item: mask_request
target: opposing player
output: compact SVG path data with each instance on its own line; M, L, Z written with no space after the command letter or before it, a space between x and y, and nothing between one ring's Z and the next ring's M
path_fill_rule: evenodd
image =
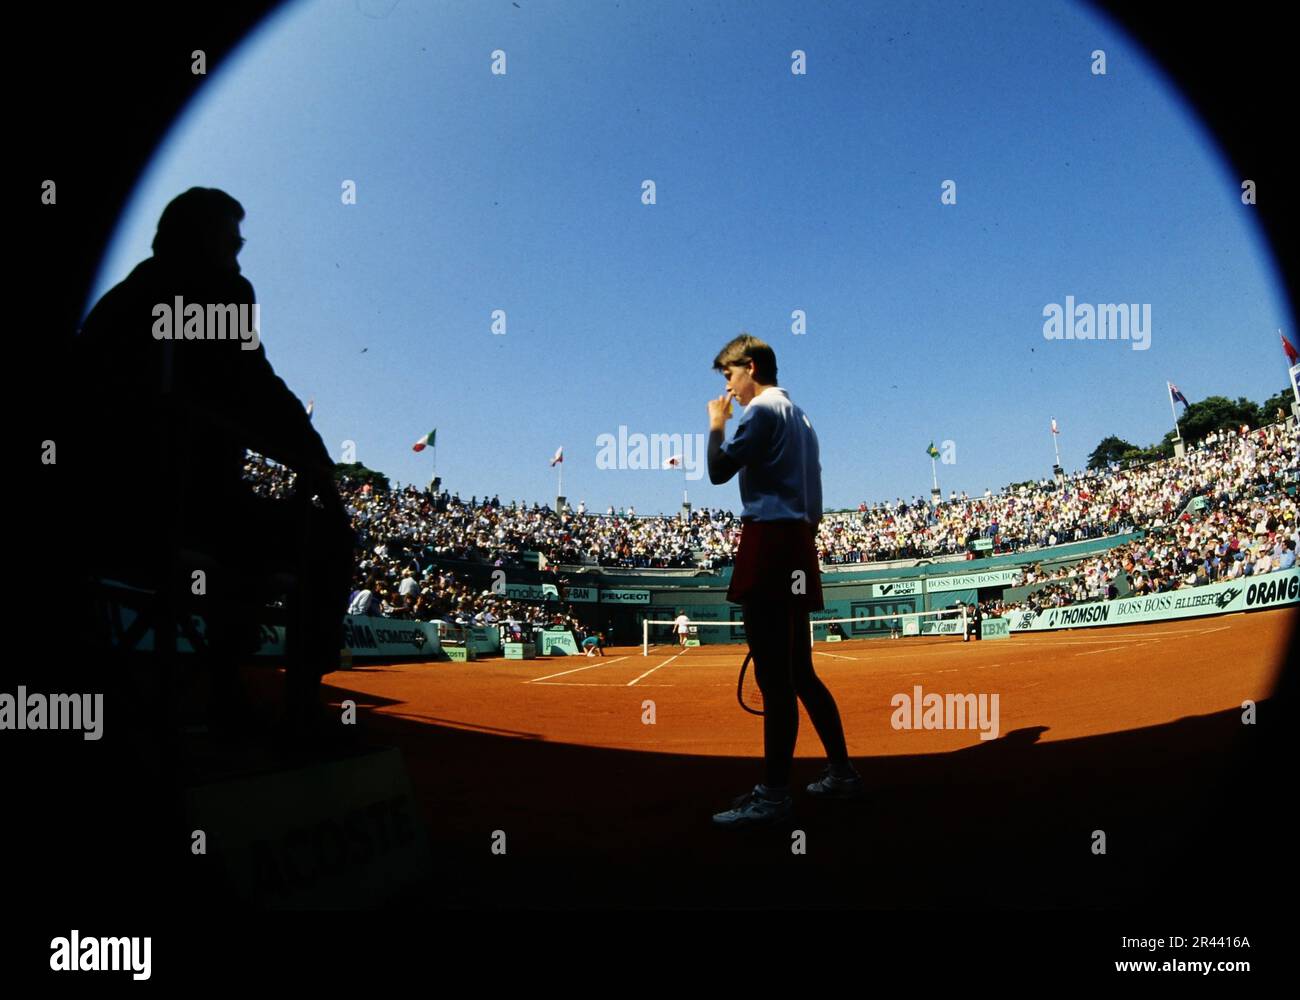
M679 610L679 614L674 621L674 625L678 636L679 646L686 647L689 630L689 620L684 610Z

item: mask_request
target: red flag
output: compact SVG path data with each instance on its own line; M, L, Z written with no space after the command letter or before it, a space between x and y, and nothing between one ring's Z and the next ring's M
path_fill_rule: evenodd
M1290 365L1293 366L1300 362L1300 351L1298 351L1296 346L1291 343L1283 332L1279 328L1279 335L1281 339L1283 349L1286 354Z

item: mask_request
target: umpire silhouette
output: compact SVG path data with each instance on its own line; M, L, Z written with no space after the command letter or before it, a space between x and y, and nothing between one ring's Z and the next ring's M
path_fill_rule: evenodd
M296 651L289 661L282 733L301 738L320 724L320 675L337 667L356 540L334 484L332 459L299 400L271 368L258 334L213 340L212 305L253 316L254 289L238 268L244 207L222 190L194 187L170 201L160 218L151 256L103 296L86 318L71 351L76 404L86 425L70 442L79 485L90 497L82 524L94 563L102 567L154 565L159 545L214 554L202 607L216 664L215 688L221 714L238 702L236 662L254 651L267 600L284 590L284 578L269 583L273 574L292 573L297 582L289 591L289 642ZM245 447L291 467L298 475L294 497L285 501L256 497L243 477ZM203 337L182 338L181 315L173 316L172 337L161 336L160 307L176 308L178 296L185 306L204 306L209 322Z

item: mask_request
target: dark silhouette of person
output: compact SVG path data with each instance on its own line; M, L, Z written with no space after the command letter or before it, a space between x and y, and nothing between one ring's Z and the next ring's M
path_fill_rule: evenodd
M242 205L222 190L194 187L172 200L161 214L151 256L102 297L87 316L72 347L73 406L81 412L82 432L67 439L77 483L94 491L80 525L97 566L157 566L158 545L174 545L216 555L220 568L208 574L202 608L214 656L230 663L255 651L258 623L277 587L267 582L273 574L298 571L298 588L289 594L289 663L285 702L287 731L300 735L318 721L320 676L337 667L356 539L334 483L332 459L299 400L271 368L255 320L253 286L240 272ZM285 501L256 497L243 477L246 447L288 466L297 473L295 496ZM236 669L218 666L227 694Z

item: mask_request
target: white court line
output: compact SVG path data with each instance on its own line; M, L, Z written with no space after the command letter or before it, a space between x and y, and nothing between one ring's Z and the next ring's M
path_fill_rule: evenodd
M1082 655L1091 655L1103 652L1110 652L1120 650L1130 651L1140 647L1143 643L1133 646L1116 646L1074 654L1076 657Z
M1159 639L1204 634L1201 630L1184 632L1154 633L1141 636L1113 636L1109 638L1086 639L1080 638L1057 638L1054 643L1061 645L1080 644L1112 643L1117 644L1151 642Z
M851 660L855 660L859 658L840 654L836 654L817 650L813 650L816 655L832 656L832 657Z
M1151 641L1155 641L1153 637L1142 638L1134 637L1127 638L1098 639L1086 640L1061 640L1058 645L1094 645L1101 644L1119 646L1127 644L1138 644Z
M685 653L685 649L683 652L675 655L662 663L629 682L626 686L630 686L634 685L643 678L671 662Z
M576 682L566 682L548 681L542 683L542 686L573 686L596 687L607 687L611 688L619 686L628 686L620 683L608 684ZM661 684L650 683L641 686L646 687L658 687L677 686L672 684Z
M1204 634L1205 630L1197 629L1184 629L1186 630L1153 632L1140 636L1116 636L1106 641L1122 642L1127 641L1144 641L1158 637L1169 637ZM1054 632L1043 632L1039 633L1022 633L1021 636L1035 635L1053 639L1057 642L1065 643L1098 640L1082 640L1071 637L1067 638ZM1222 626L1227 629L1230 626Z
M630 658L627 656L623 656L606 661L595 663L588 665L525 681L525 683L536 683L554 677L562 676L599 666L606 666L624 659Z

